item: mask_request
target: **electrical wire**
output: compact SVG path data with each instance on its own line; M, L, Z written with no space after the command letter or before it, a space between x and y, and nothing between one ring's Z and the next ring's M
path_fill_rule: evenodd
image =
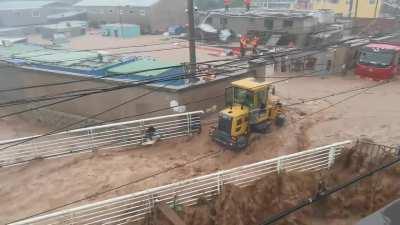
M314 202L318 201L318 198L313 201L307 200L306 202L301 205L294 208L289 211L285 212L284 214L280 214L268 220L263 224L272 224L272 223L277 221L289 214L302 208ZM97 194L94 196L90 196L84 199L78 200L64 205L59 207L48 210L47 211L36 214L23 219L12 222L11 223L17 222L23 220L37 216L49 212L62 208L84 200L89 199L98 195ZM395 160L395 161L389 164L387 164L363 176L366 177L371 176L375 173L387 168L399 162L399 160ZM362 179L363 179L363 177L359 177L359 178L352 181L344 185L342 185L332 190L327 192L328 193L330 194L342 189L355 183ZM106 192L108 192L113 191L122 187L129 185L133 183L139 182L140 181L135 181L129 183L122 186L116 187L116 189L111 189ZM337 103L336 104L336 105L344 102L349 100L350 98L350 97L349 97ZM165 172L160 171L157 175L164 173ZM313 114L314 115L317 113L323 112L321 110ZM359 94L352 96L351 98L355 97L359 95ZM144 179L148 179L149 177L145 178L141 178ZM156 175L154 175L149 176L152 177ZM331 106L329 108L333 107L335 106Z
M153 178L158 176L172 171L176 169L182 168L194 163L201 161L201 160L216 156L221 153L219 152L221 151L212 151L214 152L207 153L185 163L179 164L176 165L163 170L159 170L159 171L147 176L143 177L115 187L108 189L104 191L94 193L87 196L83 198L67 203L35 214L27 217L10 222L6 223L7 225L11 224L32 218L48 213L52 212L56 210L64 208L86 200L89 200L95 197L118 190L125 187Z
M298 211L308 206L321 201L321 200L325 199L331 195L343 190L351 186L360 182L365 179L370 177L399 163L400 161L400 157L399 159L394 160L364 174L356 177L349 181L334 187L316 195L302 201L297 205L289 209L276 214L269 218L264 221L261 225L269 225L273 224Z
M13 106L21 104L26 104L32 102L48 101L62 98L61 99L69 97L73 100L71 95L71 91L66 93L59 93L62 94L68 94L65 96L42 96L34 98L27 99L23 99L15 100L7 102L0 103L0 107ZM215 68L226 66L235 67L241 70L246 69L246 68L235 66L231 64L233 63L242 62L235 59L223 64L216 65ZM307 54L308 55L303 55L296 58L292 58L292 60L297 59L299 59L309 57L313 55L319 54L320 51ZM24 88L1 90L0 91L11 91L34 88L32 87L24 87ZM41 87L46 87L54 85L55 84L44 84L46 85L42 85L34 86L35 88L40 86ZM147 69L149 70L136 71L135 73L151 71L155 69ZM96 78L87 78L89 79L79 80L80 81L89 81L87 80L98 79ZM173 67L169 67L157 68L157 70L159 69L172 68L176 68L175 66ZM275 58L279 57L283 57L279 52L278 54ZM70 81L66 83L74 83L77 81ZM215 62L215 60L211 61L207 61L206 63ZM268 64L265 65L271 65L275 63L273 62ZM176 75L185 75L182 73L180 74L173 74ZM65 81L64 83L60 83L60 85L62 85L66 84ZM119 76L115 74L111 76ZM298 52L294 53L298 55ZM230 71L232 72L236 72L237 70L235 71ZM149 78L153 80L155 79L153 78ZM98 91L98 89L97 89L93 91ZM77 92L82 91L81 89ZM87 96L85 95L87 94L83 95L81 96ZM87 91L89 90L85 90L83 91ZM269 57L272 55L268 56ZM141 80L144 81L146 80ZM132 81L135 82L137 81Z
M10 224L21 221L48 213L68 206L78 203L82 201L87 200L100 195L114 191L119 189L148 179L162 174L178 168L182 166L181 164L179 167L177 166L169 168L166 170L160 171L154 174L122 185L109 189L105 191L96 193L88 196L84 198L50 209L22 219L20 219L6 224ZM284 216L289 215L286 211L285 214L279 214L268 219L263 225L266 225L271 224L283 218ZM196 162L199 160L213 156L219 153L212 152L212 153L201 156L201 157L194 160ZM350 98L350 97L347 98L335 104L335 106L342 103L349 100ZM386 82L381 84L369 88L371 89L388 83L390 82ZM296 208L291 209L296 211L301 208L297 207L294 207ZM310 203L309 199L304 203ZM319 111L314 114L322 112L322 110ZM356 95L355 95L351 97L352 98L356 97ZM182 165L184 166L188 165L186 164ZM330 106L330 107L334 107L334 106ZM222 94L221 97L223 96ZM192 163L194 162L189 162ZM304 207L306 206L301 206Z
M4 150L8 148L16 146L24 143L30 141L57 133L66 129L72 127L76 125L96 118L99 116L114 110L127 104L137 100L154 92L158 90L155 89L146 93L133 98L116 105L101 112L79 121L68 125L62 128L54 130L45 134L33 137L14 144L12 144L0 150ZM223 94L215 96L214 96L199 100L190 102L183 104L185 106L205 101L207 101L222 97L225 95ZM138 115L135 115L135 117L153 113L155 112L164 111L167 109L172 109L175 107L169 107L165 108L159 109L153 111ZM307 75L303 76L290 77L279 81L277 81L271 82L271 84L287 81L288 79L292 79L304 77L310 77ZM36 160L34 159L30 160L28 160L16 163L15 163L15 165L32 161ZM109 121L103 122L99 124L94 125L98 125L106 123L114 122L114 119L113 121ZM116 119L120 121L121 118ZM84 151L86 149L84 149L80 151ZM10 165L14 165L14 164L10 164Z
M243 61L265 57L272 57L276 58L298 54L302 52L310 51L316 48L311 46L311 48L302 50L296 49L291 50L282 52L272 53L265 55L251 56L247 56L243 58L235 59L229 59L213 60L201 62L196 64L208 64L218 62L225 62L230 60L238 62ZM38 88L63 85L75 83L100 79L111 77L116 77L120 75L126 75L124 74L110 74L112 75L107 75L99 77L86 78L74 81L63 82L48 84L43 84L32 86L20 87L0 90L0 93L27 89ZM131 74L146 72L158 70L168 69L181 67L183 65L176 65L178 66L163 67L137 71L133 71ZM333 46L353 39L355 38L351 38L334 43L323 45L319 51L323 51L322 49L328 48L329 46ZM6 61L0 59L0 61L8 62ZM17 67L15 66L9 66L12 67Z
M137 182L136 180L134 183L130 182L126 184L110 189L104 192L94 194L82 199L74 201L52 209L36 214L20 220L12 222L12 223L24 220L41 215L68 206L79 202L85 200L95 197L101 194L107 193L127 186ZM359 93L355 94L357 95L353 95L342 100L333 105L332 105L328 107L330 108L349 100L361 94ZM380 84L369 87L367 90L381 86L390 82L385 82ZM320 110L312 114L310 114L311 116L320 113L324 110L327 110L328 108L324 108L326 109ZM268 221L275 221L277 218L281 218L279 217L274 217L273 219ZM160 172L156 174L158 175L165 172L166 171ZM153 177L155 175L153 175L149 177ZM270 223L265 223L268 224L272 224ZM166 170L169 171L170 169ZM142 179L139 180L142 181ZM147 179L149 178L144 178Z

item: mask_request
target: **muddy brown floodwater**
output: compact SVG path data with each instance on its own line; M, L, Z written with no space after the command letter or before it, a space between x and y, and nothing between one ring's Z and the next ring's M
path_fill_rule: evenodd
M279 175L273 174L267 176L250 186L242 188L231 185L226 185L221 195L214 200L199 199L199 206L185 208L179 213L187 225L259 225L268 218L278 213L296 206L302 201L314 196L317 192L319 182L324 181L327 188L346 182L359 175L393 159L391 155L383 154L374 159L359 146L350 150L339 159L333 169L323 172L289 173ZM400 195L400 165L391 168L332 195L323 200L302 209L275 224L283 225L336 224L351 224L355 221L379 209ZM171 225L166 221L162 220L155 224L164 225Z

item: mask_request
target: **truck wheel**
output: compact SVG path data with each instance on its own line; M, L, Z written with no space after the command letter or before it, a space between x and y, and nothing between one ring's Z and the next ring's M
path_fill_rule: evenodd
M235 148L235 151L239 151L237 152L244 150L248 145L248 138L245 136L240 136L237 141Z
M277 117L275 121L275 125L278 127L283 127L286 121L286 118L283 116L281 115Z

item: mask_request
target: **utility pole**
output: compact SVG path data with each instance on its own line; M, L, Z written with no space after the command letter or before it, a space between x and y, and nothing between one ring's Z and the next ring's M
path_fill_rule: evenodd
M375 10L374 13L374 17L376 18L379 16L377 15L378 13L379 0L376 0Z
M357 4L359 4L359 0L356 0L355 11L355 16L357 19L358 15L358 9L359 5Z
M350 0L349 3L349 7L348 11L349 11L348 17L351 18L352 17L353 5L353 1L355 0Z
M187 0L188 10L187 8L188 18L188 30L189 48L190 58L189 73L192 74L196 72L196 51L195 32L194 12L194 0Z

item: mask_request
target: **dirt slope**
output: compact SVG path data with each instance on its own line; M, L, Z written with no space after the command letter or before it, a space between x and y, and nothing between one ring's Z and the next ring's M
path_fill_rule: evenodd
M383 157L379 160L371 158L367 155L358 151L353 151L341 158L332 170L322 173L292 173L279 176L275 174L268 175L253 185L242 189L231 185L226 185L222 193L216 200L209 202L203 199L199 207L186 208L182 214L187 225L259 225L267 218L295 206L304 200L316 194L319 181L323 180L328 188L348 181L355 176L366 172L382 163L394 159L389 157ZM287 225L326 224L330 221L335 221L334 225L345 224L350 224L355 220L371 213L382 207L400 196L400 173L400 165L397 166L363 181L356 185L330 196L326 199L309 207L306 207L276 224ZM168 223L162 221L159 225L167 225Z

